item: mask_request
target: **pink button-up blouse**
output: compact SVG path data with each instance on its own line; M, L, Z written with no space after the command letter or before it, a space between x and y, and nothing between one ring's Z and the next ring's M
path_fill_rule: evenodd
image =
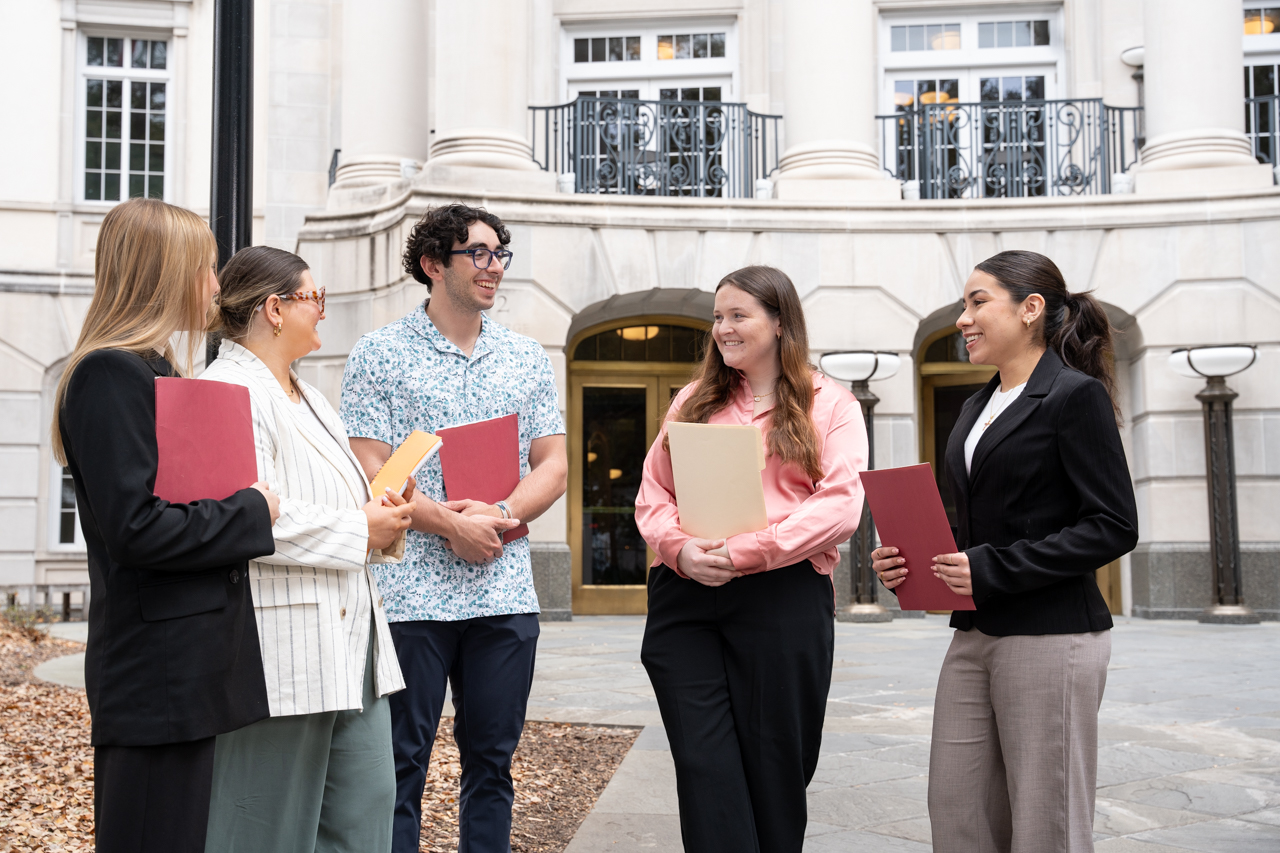
M820 373L815 373L812 417L821 445L821 462L824 476L816 482L796 463L784 464L769 453L762 476L768 521L767 529L730 537L726 544L735 569L745 573L766 571L808 560L819 573L830 575L838 559L837 545L851 537L860 519L864 494L858 473L866 468L868 443L860 405L849 392ZM666 433L665 424L647 455L634 518L642 536L658 555L654 565L662 563L677 571L677 555L691 537L680 529L670 454L663 446ZM710 424L757 425L766 437L770 422L769 409L753 415L753 398L745 379L728 406L710 417ZM670 411L674 414L693 389L693 383L678 392Z

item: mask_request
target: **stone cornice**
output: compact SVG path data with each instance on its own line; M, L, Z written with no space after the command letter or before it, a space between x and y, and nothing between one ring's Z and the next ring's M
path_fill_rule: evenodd
M418 216L430 206L456 201L492 207L510 223L669 230L852 232L877 233L1051 231L1156 227L1280 219L1280 187L1187 198L1161 198L1133 195L1104 195L1080 198L949 200L843 203L636 197L583 194L529 195L434 186L417 187L395 200L366 211L335 211L310 214L298 240L312 241L362 235L383 230L406 216Z

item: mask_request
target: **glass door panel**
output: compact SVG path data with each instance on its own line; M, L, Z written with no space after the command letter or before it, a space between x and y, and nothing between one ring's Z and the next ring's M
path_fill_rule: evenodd
M582 461L582 580L587 585L642 585L646 582L647 548L635 524L635 503L647 449L648 389L644 387L610 387L584 386L582 390L582 427L581 444L585 455Z

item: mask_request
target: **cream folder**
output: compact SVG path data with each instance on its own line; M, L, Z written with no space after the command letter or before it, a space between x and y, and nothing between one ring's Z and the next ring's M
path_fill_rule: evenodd
M684 532L698 538L717 539L765 529L768 525L761 472L766 465L762 434L756 426L699 424L674 422L667 425L680 526Z

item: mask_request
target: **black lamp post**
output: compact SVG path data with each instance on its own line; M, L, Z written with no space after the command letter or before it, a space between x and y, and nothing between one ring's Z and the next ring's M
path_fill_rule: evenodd
M901 364L900 356L892 353L864 351L827 353L820 358L821 371L836 379L850 382L852 392L861 405L868 437L868 469L875 469L874 437L874 408L880 399L870 390L869 381L889 378L896 374ZM852 584L850 605L837 612L838 621L857 622L885 622L893 619L892 614L877 601L878 581L872 568L871 553L875 546L874 521L864 500L861 519L850 546Z
M215 0L214 17L214 75L212 130L212 165L210 211L210 225L218 246L218 267L219 271L235 252L251 244L252 226L253 39L254 33L254 0ZM211 335L206 344L206 364L216 358L220 340Z
M1256 348L1250 345L1179 348L1170 357L1170 367L1184 376L1207 379L1207 384L1196 396L1203 408L1206 449L1206 465L1210 534L1210 555L1213 577L1213 593L1210 606L1198 618L1201 623L1234 624L1257 624L1261 618L1244 603L1236 489L1236 479L1232 422L1232 404L1239 394L1227 386L1225 377L1244 371L1256 361Z

